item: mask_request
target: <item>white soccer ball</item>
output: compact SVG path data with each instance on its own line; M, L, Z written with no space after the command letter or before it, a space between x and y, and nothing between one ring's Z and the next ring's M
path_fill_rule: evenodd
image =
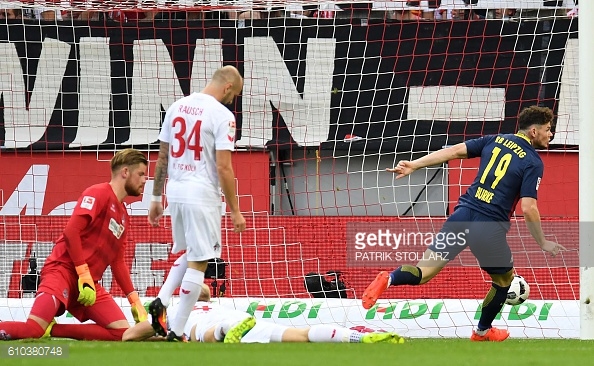
M530 288L526 280L522 276L516 275L515 276L508 291L506 300L506 304L511 305L517 305L522 303L528 299Z

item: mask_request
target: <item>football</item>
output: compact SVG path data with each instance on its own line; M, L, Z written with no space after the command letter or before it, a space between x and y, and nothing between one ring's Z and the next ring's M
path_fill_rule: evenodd
M516 275L515 276L508 291L506 300L506 304L511 305L517 305L522 303L528 299L530 288L528 284L522 276Z

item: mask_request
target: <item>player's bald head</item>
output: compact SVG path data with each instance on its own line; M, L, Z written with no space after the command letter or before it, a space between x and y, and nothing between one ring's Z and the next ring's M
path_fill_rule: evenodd
M243 87L243 79L237 69L233 66L227 65L216 70L212 77L212 79L202 92L213 96L220 102L224 104L231 104L236 96L240 94Z
M200 293L198 301L203 301L207 302L210 301L211 297L210 289L207 285L203 283L201 286L201 293Z
M222 67L215 71L214 76L213 74L212 81L222 85L227 83L231 83L235 87L237 87L241 89L243 82L242 78L238 70L233 66L228 65Z

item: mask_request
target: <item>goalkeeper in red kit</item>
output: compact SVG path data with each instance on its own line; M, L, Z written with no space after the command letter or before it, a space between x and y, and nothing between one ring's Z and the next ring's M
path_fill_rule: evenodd
M134 149L125 149L116 153L111 160L111 182L94 185L86 189L78 200L73 212L62 234L58 239L41 272L41 281L32 309L26 322L0 322L0 339L40 338L46 333L56 337L64 337L85 340L121 340L123 333L130 326L121 309L110 295L99 283L107 266L111 266L113 276L127 297L132 307L132 312L136 321L146 321L147 314L132 283L129 270L124 261L126 237L129 230L129 218L123 202L126 197L142 195L146 180L147 166L147 158L140 152ZM64 313L66 310L81 322L92 320L96 324L56 324L48 330L54 318Z

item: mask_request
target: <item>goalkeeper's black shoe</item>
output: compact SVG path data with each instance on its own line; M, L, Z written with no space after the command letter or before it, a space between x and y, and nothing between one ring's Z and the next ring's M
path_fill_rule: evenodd
M170 342L188 342L185 336L184 335L180 336L177 336L175 332L171 331L167 334L167 341Z
M148 310L151 315L152 319L151 325L154 330L158 336L167 336L167 322L166 307L164 306L159 298L154 299L149 305Z

